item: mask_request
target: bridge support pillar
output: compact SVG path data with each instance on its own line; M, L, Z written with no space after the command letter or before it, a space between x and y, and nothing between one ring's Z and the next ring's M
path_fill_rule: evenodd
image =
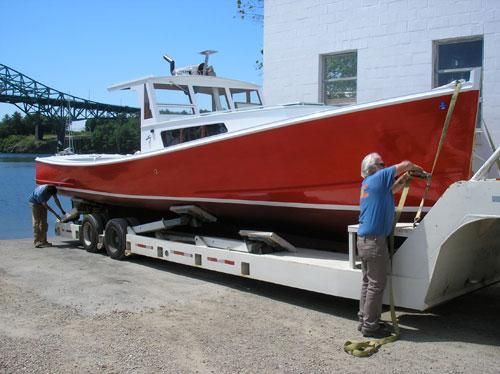
M35 140L43 140L43 129L38 122L37 124L36 122L35 127Z

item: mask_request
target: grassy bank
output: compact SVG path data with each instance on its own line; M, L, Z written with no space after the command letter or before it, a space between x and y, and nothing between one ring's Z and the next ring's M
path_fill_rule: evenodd
M120 117L109 119L88 119L86 125L86 131L73 134L72 138L74 151L81 154L90 153L119 153L123 154L132 153L140 149L140 126L138 117ZM5 153L54 153L58 151L58 146L56 137L57 129L64 125L53 124L51 119L47 119L30 116L22 117L17 111L12 117L6 116L0 123L0 152ZM35 140L36 124L43 130L43 140ZM69 147L67 138L64 146L60 146L59 150Z
M0 153L55 153L57 148L57 141L55 135L48 135L42 140L35 140L35 137L32 135L11 135L0 139Z

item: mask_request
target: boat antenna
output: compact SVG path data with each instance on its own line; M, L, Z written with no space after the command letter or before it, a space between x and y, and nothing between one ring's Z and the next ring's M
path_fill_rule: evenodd
M175 70L175 63L174 59L169 56L165 54L163 57L170 65L170 71L172 76L176 75Z
M205 50L198 53L205 56L205 60L204 62L202 75L207 75L208 64L209 56L212 54L214 54L218 52L215 50Z

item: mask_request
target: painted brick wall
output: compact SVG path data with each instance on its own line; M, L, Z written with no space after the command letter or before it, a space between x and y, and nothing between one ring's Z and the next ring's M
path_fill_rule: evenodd
M265 0L264 43L264 93L267 104L302 101L317 102L320 88L320 54L358 50L358 103L428 90L432 87L433 68L432 64L434 40L482 35L484 41L483 100L483 114L497 144L500 144L500 0Z

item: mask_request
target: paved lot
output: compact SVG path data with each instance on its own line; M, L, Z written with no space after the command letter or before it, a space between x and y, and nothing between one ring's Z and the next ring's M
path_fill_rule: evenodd
M357 303L351 300L336 298L139 257L122 262L114 261L103 255L87 253L83 250L54 239L54 248L33 249L30 240L0 241L0 373L67 373L71 372L138 373L164 372L169 373L420 373L498 373L500 365L500 285L496 285L458 299L426 313L399 310L403 333L402 340L384 347L373 357L361 359L343 353L342 346L346 339L360 338L356 330Z

